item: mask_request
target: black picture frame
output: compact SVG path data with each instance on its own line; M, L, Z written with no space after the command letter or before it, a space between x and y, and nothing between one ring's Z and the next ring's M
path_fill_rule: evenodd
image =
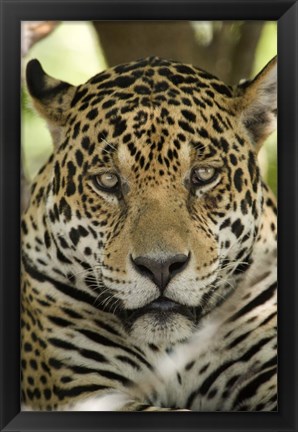
M296 1L275 0L222 0L122 1L118 0L96 1L57 0L51 1L1 0L1 109L1 145L0 149L1 179L0 269L1 285L1 352L1 431L133 431L137 430L152 431L253 431L288 432L297 430L298 349L297 324L298 311L297 302L297 169L298 165L297 104L298 79L297 60L298 46L297 41L298 5ZM278 329L279 339L279 393L278 412L266 413L219 413L194 412L166 413L74 412L20 412L20 339L19 330L20 276L19 272L20 241L20 21L25 20L91 20L251 20L278 20L278 148L279 254L279 321Z

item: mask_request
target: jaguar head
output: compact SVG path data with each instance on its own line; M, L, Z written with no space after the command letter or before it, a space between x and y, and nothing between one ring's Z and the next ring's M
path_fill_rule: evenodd
M254 80L236 87L227 86L218 79L195 67L156 58L149 58L110 69L90 79L87 83L76 87L48 76L35 59L27 66L27 82L35 107L47 121L54 140L54 154L36 178L31 204L25 218L35 220L41 243L39 252L25 246L30 243L24 234L24 249L41 272L94 296L94 306L119 317L132 337L152 343L175 342L187 338L197 326L201 318L221 303L237 286L237 282L251 265L251 256L262 218L262 183L256 158L258 148L275 127L276 113L276 59L272 60Z

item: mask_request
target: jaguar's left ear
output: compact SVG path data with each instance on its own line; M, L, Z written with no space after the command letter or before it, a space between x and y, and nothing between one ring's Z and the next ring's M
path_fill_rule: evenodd
M26 75L27 87L32 98L34 107L47 122L49 128L53 138L54 145L58 145L62 128L64 126L71 107L71 102L73 98L76 88L70 84L56 79L46 74L38 60L34 59L29 62L26 69Z
M265 139L276 129L277 121L277 57L274 57L252 81L239 85L237 91L239 98L237 102L237 111L240 110L241 120L249 132L256 146L257 151L258 151Z

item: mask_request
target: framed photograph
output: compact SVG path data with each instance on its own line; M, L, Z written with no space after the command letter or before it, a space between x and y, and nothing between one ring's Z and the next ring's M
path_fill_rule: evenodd
M297 3L292 1L185 2L87 1L38 2L2 0L1 147L1 381L1 431L114 430L297 431L297 298L296 293L297 221L297 150Z

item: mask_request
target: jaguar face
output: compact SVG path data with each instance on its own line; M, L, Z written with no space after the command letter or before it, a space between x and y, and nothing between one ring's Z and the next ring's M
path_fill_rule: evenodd
M132 337L154 343L182 341L193 332L202 317L224 300L235 288L237 280L249 266L251 252L258 232L262 203L261 181L256 160L256 146L269 132L272 113L263 115L262 120L269 130L265 133L256 119L256 113L260 108L260 87L271 83L272 66L249 86L234 89L196 68L154 58L117 67L96 76L83 85L76 88L47 76L36 61L28 65L28 86L37 108L48 119L55 143L55 151L46 168L41 170L35 184L33 198L43 204L41 211L46 229L43 240L46 251L39 266L41 271L46 267L51 276L94 295L96 307L119 317ZM33 251L27 251L33 261L37 259ZM55 268L63 268L64 272L55 272Z

